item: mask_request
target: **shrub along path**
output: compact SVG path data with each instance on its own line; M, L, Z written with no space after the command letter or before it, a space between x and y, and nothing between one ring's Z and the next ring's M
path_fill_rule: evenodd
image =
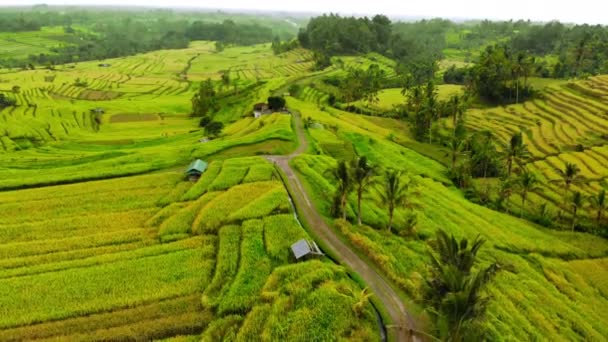
M272 162L284 172L289 185L290 193L295 205L303 215L310 228L317 238L322 239L326 246L330 248L339 259L338 261L344 264L360 275L375 295L383 304L393 323L386 329L399 341L417 341L422 340L409 332L417 330L417 324L405 307L401 299L385 278L380 274L368 263L351 250L326 223L313 204L297 176L288 163L291 159L307 151L308 143L306 135L303 129L299 112L293 111L293 119L299 143L298 148L291 154L287 156L268 156L267 159Z

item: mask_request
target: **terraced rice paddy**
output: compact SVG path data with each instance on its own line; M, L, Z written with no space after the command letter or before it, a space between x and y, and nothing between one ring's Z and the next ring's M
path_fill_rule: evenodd
M77 184L0 193L0 288L4 289L0 302L0 336L4 339L68 339L159 338L202 333L223 336L218 326L229 327L244 338L264 333L271 339L289 336L291 330L305 330L301 340L356 332L372 340L376 339L373 311L370 306L364 325L354 327L350 306L356 299L338 293L338 288L357 288L340 267L318 261L290 266L289 246L296 240L308 236L293 217L283 184L274 180L274 168L262 159L255 157L214 162L199 183L194 184L182 180L181 173L170 172ZM316 321L305 321L309 310L327 310L334 316L332 327L315 327ZM285 266L291 275L295 272L313 277L324 286L318 289L308 284L290 284L292 278L285 279ZM244 176L232 184L225 184L227 171L245 168ZM294 317L290 325L278 319L286 310ZM259 319L262 310L268 322L264 325L250 323ZM296 308L286 307L284 302L300 299ZM290 289L299 288L297 292L275 292L284 286ZM335 302L339 297L345 306L318 304ZM210 185L209 191L198 184Z
M412 297L417 298L429 262L425 240L431 237L437 229L445 229L459 236L475 237L479 234L489 242L482 256L483 263L498 262L505 268L488 291L492 297L487 320L483 327L491 339L500 339L510 335L524 340L532 338L563 340L579 339L588 340L602 339L607 333L604 322L608 319L605 309L608 305L608 297L597 278L606 279L605 267L608 244L595 236L578 233L564 233L541 229L524 221L468 202L459 192L431 179L414 176L419 182L418 195L412 198L417 223L413 236L402 236L385 232L388 218L386 209L373 191L363 198L362 209L364 226L356 226L337 220L336 226L353 246L363 253L396 284ZM335 191L334 184L327 178L327 170L336 166L336 160L330 156L304 155L293 160L292 165L300 174L305 186L313 195L319 210L329 216L330 195ZM420 175L420 170L393 164L389 158L382 159L373 157L372 161L377 165L397 167ZM352 223L356 217L356 198L353 193L348 199L347 216ZM401 231L407 214L406 210L399 208L395 214L396 231ZM362 140L375 139L377 128L372 127ZM313 116L326 126L330 117L319 114ZM578 275L593 269L598 272L596 277ZM312 135L321 143L325 137ZM371 158L374 154L365 154Z
M606 133L608 129L608 101L601 92L608 79L603 75L574 83L548 85L544 90L541 98L516 105L479 110L470 110L467 114L467 123L471 129L489 129L502 143L506 143L514 133L522 131L532 159L526 166L543 178L545 188L536 195L535 200L548 200L556 206L564 208L560 170L564 169L566 163L575 163L580 169L581 181L572 188L587 195L595 194L608 176L608 144Z
M156 340L179 336L214 341L225 339L248 341L380 340L376 312L365 300L361 314L352 309L360 303L362 286L345 269L326 258L295 263L288 246L310 235L295 219L289 196L275 167L260 154L290 154L297 146L292 115L276 114L252 118L251 106L295 82L303 86L297 97L287 97L288 106L307 121L308 151L290 162L318 210L333 224L345 240L412 300L420 299L420 286L428 271L427 242L439 228L470 239L480 234L489 241L481 254L482 264L498 261L504 268L488 291L492 298L484 329L491 340L602 340L608 335L607 242L585 233L556 232L473 204L452 186L443 163L416 152L406 123L391 119L357 115L326 106L329 86L318 81L324 76L340 74L348 67L366 68L375 62L393 78L395 62L376 54L333 58L337 66L313 74L312 52L300 49L274 56L268 43L245 47L230 46L218 53L213 42L193 42L188 49L159 51L127 57L57 66L56 70L8 71L0 74L0 91L16 99L17 105L0 112L0 340ZM522 130L533 157L527 166L543 177L544 190L529 197L536 205L548 200L558 206L564 198L558 171L569 161L579 165L584 180L572 187L589 195L598 191L608 176L608 97L608 77L603 76L573 83L545 83L544 97L518 105L470 111L466 117L470 129L490 128L503 143L514 133ZM405 227L412 210L397 208L394 233L385 232L389 215L375 190L363 197L363 226L330 220L328 212L335 186L327 172L340 160L363 155L380 168L405 170L419 185L420 195L412 199L417 225L411 233ZM191 99L200 81L211 77L224 104L215 118L226 125L219 138L206 141L196 119L190 118ZM183 169L196 157L209 162L209 167L195 184L184 180ZM378 104L384 111L404 100L397 89L385 89ZM356 216L356 197L348 197L347 218L352 222ZM442 97L460 91L460 87L442 86ZM232 82L220 86L222 75L227 73Z
M0 58L13 58L15 59L26 58L30 55L47 54L52 53L51 49L67 45L66 40L70 35L63 32L63 27L43 27L40 31L22 32L17 33L7 32L0 33L0 42L2 46L0 53Z

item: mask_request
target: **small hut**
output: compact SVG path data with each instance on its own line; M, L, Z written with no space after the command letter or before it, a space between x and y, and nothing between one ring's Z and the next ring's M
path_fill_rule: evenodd
M207 163L199 159L198 159L194 161L187 167L186 174L188 176L189 180L194 182L198 180L202 174L207 169L208 165Z
M272 112L269 108L268 104L266 103L258 103L254 105L253 109L254 117L257 118L261 117L262 115L271 114Z
M314 241L310 241L305 239L302 239L291 245L291 249L293 253L296 260L305 259L309 257L323 255L316 243Z

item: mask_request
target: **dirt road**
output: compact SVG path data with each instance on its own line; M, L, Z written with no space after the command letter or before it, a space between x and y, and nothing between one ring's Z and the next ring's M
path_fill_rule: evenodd
M300 114L295 112L293 116L295 128L299 141L299 146L293 153L287 156L267 156L268 160L275 163L285 174L291 190L291 195L295 205L300 210L304 217L299 218L305 220L317 239L323 240L325 244L339 258L339 262L347 266L359 274L376 297L381 301L392 320L392 324L386 327L388 333L396 337L398 341L420 341L419 337L411 336L410 329L416 329L415 322L409 313L398 295L384 278L371 266L354 252L337 235L325 222L317 210L289 163L291 159L307 151L308 143L306 135L303 129Z

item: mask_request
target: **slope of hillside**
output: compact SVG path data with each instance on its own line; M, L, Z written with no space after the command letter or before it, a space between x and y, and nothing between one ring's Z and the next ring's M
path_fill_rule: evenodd
M18 102L0 111L0 290L0 339L159 339L187 334L206 340L381 340L382 332L366 285L352 279L350 271L326 258L295 263L288 246L309 234L294 218L292 205L274 167L260 155L290 155L302 140L295 132L294 116L280 113L254 118L251 114L253 104L266 101L269 95L286 93L293 83L302 86L297 97L287 96L287 106L300 114L309 148L290 161L315 209L350 249L354 250L372 272L379 272L402 298L424 308L419 289L429 272L428 245L438 228L472 240L479 234L488 241L481 254L482 266L497 261L503 268L487 290L492 299L483 329L489 340L603 340L608 334L608 241L591 235L550 230L469 202L450 180L440 148L423 155L411 149L423 145L412 140L404 121L353 114L325 105L330 95L318 79L345 72L337 66L313 73L313 53L300 48L275 56L267 43L248 47L230 46L217 52L213 42L195 42L187 49L157 51L128 57L0 74L0 91ZM577 162L584 178L572 188L593 195L608 178L608 97L608 77L602 76L571 83L549 83L541 98L511 106L468 111L467 122L470 130L491 129L502 143L521 130L533 156L527 167L542 175L545 190L529 197L535 205L547 201L563 207L558 171L567 162ZM327 172L340 161L364 155L379 169L400 169L420 183L413 211L418 219L413 233L407 230L412 211L397 207L394 232L387 232L388 213L375 190L364 197L362 227L329 217L335 185ZM213 80L221 107L214 117L226 125L218 138L207 141L197 119L190 118L191 99L203 79ZM365 68L375 62L393 78L395 62L376 54L339 57L344 67ZM184 181L183 169L196 157L211 162L204 176L196 183ZM383 90L380 107L403 100L395 88ZM352 223L356 216L356 197L348 197L347 218ZM430 333L433 327L422 320L418 328ZM520 202L516 194L509 205L516 210ZM447 95L460 87L445 87Z
M431 161L394 143L397 153L389 154L392 158L368 152L367 146L358 145L356 141L365 140L374 148L380 143L371 143L376 139L381 139L382 129L359 117L359 126L349 117L353 114L324 112L295 102L291 104L313 118L320 125L308 130L319 146L323 146L325 137L315 132L338 122L343 122L338 131L343 142L353 144L355 152L367 156L377 165L400 168L425 178L420 179L420 196L415 199L418 222L416 235L403 237L386 232L387 213L375 195L363 202L363 220L367 226L359 227L338 221L335 225L353 245L366 255L400 287L414 298L418 298L421 282L427 271L428 256L424 240L432 236L437 229L444 229L457 235L473 238L479 234L490 243L482 256L484 263L499 262L504 268L489 290L492 300L485 326L491 340L509 337L526 340L535 338L557 340L600 340L606 335L608 298L601 280L607 276L608 242L600 238L580 233L567 233L551 231L510 216L470 203L456 190L436 181L442 178L433 179L433 169L442 170L438 163L429 170L421 169L422 164L433 165ZM302 180L314 195L318 209L329 215L327 194L334 193L334 185L324 177L328 169L336 166L336 160L330 156L304 155L293 160L293 166L300 172ZM351 220L355 219L356 199L353 194L349 200L348 215ZM406 210L397 210L396 227L403 226ZM413 166L393 157L401 154L409 155L408 160L418 160ZM352 136L349 131L358 131L363 137ZM593 277L584 277L590 270L597 272ZM346 121L354 126L348 127Z

